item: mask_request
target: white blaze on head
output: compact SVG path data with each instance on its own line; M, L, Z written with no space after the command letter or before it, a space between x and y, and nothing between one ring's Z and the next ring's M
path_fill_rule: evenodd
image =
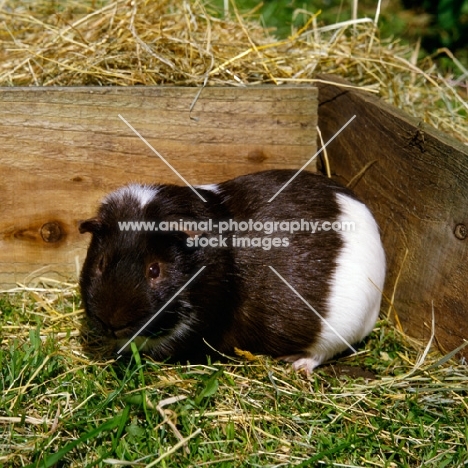
M199 185L195 187L200 189L210 191L216 194L219 192L219 186L216 184L208 184L206 185Z
M155 197L159 190L154 186L138 184L131 184L120 188L116 190L107 196L103 201L104 204L107 204L111 202L120 203L126 202L130 198L138 201L141 208L143 208Z

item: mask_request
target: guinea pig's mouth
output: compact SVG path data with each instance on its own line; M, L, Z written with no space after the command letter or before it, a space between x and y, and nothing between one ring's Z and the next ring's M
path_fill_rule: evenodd
M132 326L126 326L119 328L112 328L111 333L113 337L119 340L127 339L133 336L141 327L137 327L133 324ZM158 333L154 333L148 330L142 330L135 339L137 338L145 340L146 339L151 339L158 338L162 335L165 335L161 329Z
M88 321L89 327L100 335L104 340L115 341L123 346L137 333L138 334L133 341L142 343L142 342L150 340L159 340L172 331L172 327L160 328L156 331L147 326L147 319L139 322L113 324L103 320L99 317L94 315L88 315Z
M129 327L123 327L125 328L116 329L112 329L111 332L114 338L118 339L122 339L130 337L135 332Z

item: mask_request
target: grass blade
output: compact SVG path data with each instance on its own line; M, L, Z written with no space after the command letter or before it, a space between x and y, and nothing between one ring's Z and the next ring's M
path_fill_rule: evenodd
M50 468L60 461L66 454L80 444L96 437L104 432L110 431L117 427L122 427L125 422L128 418L129 412L129 407L126 407L121 414L112 418L96 428L84 434L78 439L68 444L57 452L49 456L38 465L34 463L27 466L26 468Z

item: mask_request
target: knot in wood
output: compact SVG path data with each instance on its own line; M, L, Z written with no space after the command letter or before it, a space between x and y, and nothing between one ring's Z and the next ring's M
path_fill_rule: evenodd
M247 159L250 161L254 163L261 163L267 159L267 157L261 149L254 149L248 152Z
M48 222L43 225L40 230L42 239L48 243L53 243L57 242L61 239L63 235L61 227L58 222Z
M465 224L458 224L455 226L454 233L456 238L460 240L465 240L468 234L468 230Z

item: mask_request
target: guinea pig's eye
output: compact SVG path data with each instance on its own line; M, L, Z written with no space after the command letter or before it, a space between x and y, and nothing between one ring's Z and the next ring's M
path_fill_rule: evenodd
M151 280L157 279L159 277L160 273L160 266L158 262L152 262L154 263L150 263L147 268L147 278Z

